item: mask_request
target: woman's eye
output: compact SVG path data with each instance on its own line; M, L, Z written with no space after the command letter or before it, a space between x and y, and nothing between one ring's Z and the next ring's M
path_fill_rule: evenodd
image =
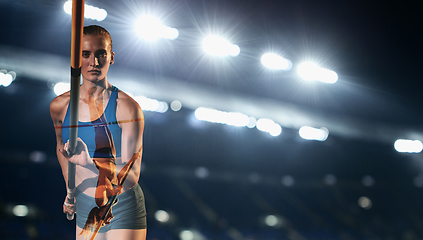
M82 57L87 58L89 57L89 54L87 53L82 53Z

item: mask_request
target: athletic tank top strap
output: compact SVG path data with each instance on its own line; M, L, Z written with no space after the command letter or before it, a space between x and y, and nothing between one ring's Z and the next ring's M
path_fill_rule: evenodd
M116 102L119 89L114 86L112 87L112 91L107 105L104 113L106 118L109 123L112 122L114 123L117 122L116 113Z

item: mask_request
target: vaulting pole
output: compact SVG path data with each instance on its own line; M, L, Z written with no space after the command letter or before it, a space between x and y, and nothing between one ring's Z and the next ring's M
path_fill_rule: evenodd
M70 102L70 108L69 149L71 156L76 150L78 131L79 107L79 90L81 71L82 42L83 33L84 11L84 0L72 0L72 25L71 48L71 79ZM74 163L68 162L68 175L67 198L68 203L74 204L75 182L75 171L76 167ZM67 219L71 220L74 218L74 214L67 213Z

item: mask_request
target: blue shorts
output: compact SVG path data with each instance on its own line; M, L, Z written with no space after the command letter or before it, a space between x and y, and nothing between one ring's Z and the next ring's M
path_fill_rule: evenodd
M137 183L133 188L119 195L117 204L112 207L112 212L114 217L109 224L100 228L99 233L104 233L113 229L146 229L147 225L146 218L146 213L144 197L141 187ZM76 225L82 229L85 225L88 215L92 208L96 207L95 198L87 195L76 189L75 195L76 199Z

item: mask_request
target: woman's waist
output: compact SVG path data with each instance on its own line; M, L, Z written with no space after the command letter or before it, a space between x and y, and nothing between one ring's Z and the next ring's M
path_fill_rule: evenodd
M112 157L95 158L93 158L93 161L98 164L107 164L116 165L116 157L115 159L112 155Z
M75 194L82 193L91 197L95 197L96 187L97 186L86 186L86 184L80 184L76 186L77 193ZM130 191L139 183L134 183L130 181L126 181L123 185L123 187L121 193L122 194ZM116 186L114 186L114 189L116 189Z

